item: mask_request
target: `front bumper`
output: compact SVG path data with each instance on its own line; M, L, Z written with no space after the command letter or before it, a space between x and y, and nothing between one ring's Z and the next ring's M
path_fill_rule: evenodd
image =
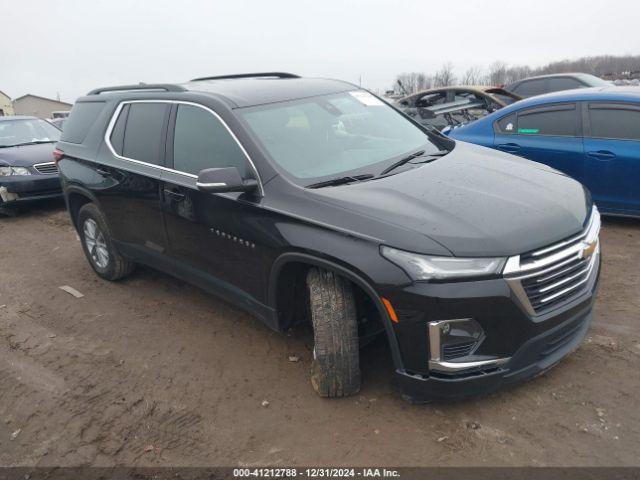
M557 326L525 342L516 352L507 363L488 371L478 371L458 376L432 375L428 376L396 371L397 380L403 395L411 401L418 402L453 400L487 394L506 386L533 378L552 368L564 357L576 349L588 330L592 316L591 301L587 307Z
M452 400L487 394L505 386L532 378L548 370L577 347L589 328L600 271L600 256L598 252L594 268L584 293L558 308L542 315L531 316L505 279L443 284L414 284L394 293L392 304L404 306L402 310L396 309L400 320L394 327L402 364L396 372L397 381L404 396L414 402ZM504 360L476 368L450 372L436 371L429 368L430 350L429 324L440 319L473 318L484 330L485 336L474 353L475 358L494 358Z
M7 205L51 198L62 197L62 191L59 175L43 175L35 174L33 175L0 177L0 188L5 193L0 198L0 204Z

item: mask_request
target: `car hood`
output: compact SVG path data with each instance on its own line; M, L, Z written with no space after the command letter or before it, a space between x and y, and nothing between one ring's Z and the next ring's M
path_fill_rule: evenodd
M55 143L42 143L44 144L27 145L11 147L0 148L0 165L4 165L26 167L30 167L36 164L49 162L53 162L53 152Z
M563 174L544 165L483 147L457 142L454 150L446 156L424 165L392 176L354 184L310 190L310 195L326 203L419 233L442 245L455 256L504 256L520 254L561 240L581 231L591 210L591 197L582 185Z

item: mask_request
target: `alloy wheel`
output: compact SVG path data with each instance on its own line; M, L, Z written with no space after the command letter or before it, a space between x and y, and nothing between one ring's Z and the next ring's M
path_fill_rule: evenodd
M83 227L84 237L84 241L88 251L94 263L100 268L106 268L109 262L109 254L104 235L95 221L91 218L87 218L84 223Z

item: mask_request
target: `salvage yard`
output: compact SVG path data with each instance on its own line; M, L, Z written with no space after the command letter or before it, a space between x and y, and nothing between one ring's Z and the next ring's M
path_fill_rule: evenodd
M98 278L88 265L62 203L0 220L0 465L241 465L495 465L637 465L640 461L640 329L638 312L640 308L640 220L605 218L602 231L603 271L592 327L581 347L543 377L485 398L450 404L413 406L403 401L391 383L391 356L383 338L362 351L363 389L356 397L331 401L317 397L308 381L312 336L303 328L287 334L274 333L244 312L164 274L141 268L123 282L111 283ZM85 295L80 299L58 288L67 284Z

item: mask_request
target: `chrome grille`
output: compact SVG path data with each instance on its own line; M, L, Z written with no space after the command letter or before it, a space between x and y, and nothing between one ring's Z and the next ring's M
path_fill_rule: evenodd
M597 270L599 254L599 244L598 235L600 227L600 216L595 206L588 226L578 235L544 248L508 259L504 274L508 283L530 315L540 315L561 306L584 294Z
M48 162L46 163L42 163L34 165L35 170L42 174L57 174L58 170L56 164L53 162Z

